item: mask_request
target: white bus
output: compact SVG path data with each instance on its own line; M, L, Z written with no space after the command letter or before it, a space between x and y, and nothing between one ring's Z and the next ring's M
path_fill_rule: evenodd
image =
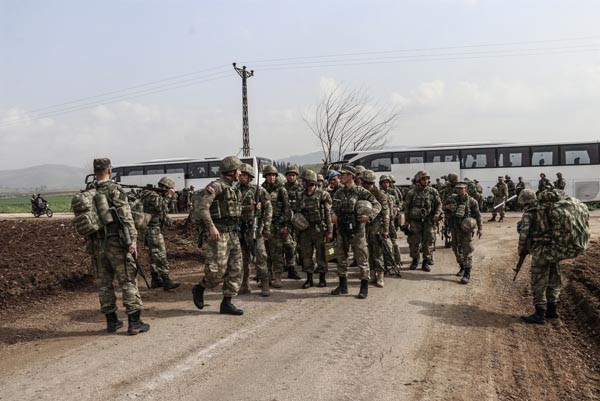
M219 166L222 158L212 157L200 159L185 158L154 160L126 165L117 166L113 168L113 177L115 181L122 184L142 186L151 185L156 186L161 177L168 176L175 180L175 190L181 190L184 188L188 188L193 185L197 189L201 189L214 180L219 177ZM253 156L239 159L243 162L252 165L257 174L253 181L254 184L260 184L263 180L261 172L264 166L273 164L272 159L262 157Z
M343 160L354 165L361 165L376 172L378 177L383 174L391 174L395 176L397 185L409 185L417 170L426 170L430 173L432 181L451 172L457 173L462 181L466 178L478 180L484 190L484 196L489 196L498 176L509 175L516 184L521 176L528 187L537 190L540 173L544 173L551 182L556 181L556 172L561 172L566 182L566 193L583 201L600 201L600 142L565 142L563 143L475 143L447 144L347 153Z

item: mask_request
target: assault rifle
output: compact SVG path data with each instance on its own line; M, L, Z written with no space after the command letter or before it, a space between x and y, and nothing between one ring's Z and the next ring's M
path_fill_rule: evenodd
M517 198L517 195L514 195L497 205L493 206L493 210L495 210L503 206L507 203L511 201L512 200Z
M519 273L525 260L528 253L526 252L525 252L520 255L520 256L516 266L513 270L514 272L515 270L515 274L513 278L513 281L516 281L517 276Z
M384 262L383 266L385 271L389 275L395 274L399 277L401 277L399 266L395 262L392 250L389 245L388 241L384 238L382 234L377 234L377 238L381 245L384 251ZM387 264L386 259L391 265L389 268Z

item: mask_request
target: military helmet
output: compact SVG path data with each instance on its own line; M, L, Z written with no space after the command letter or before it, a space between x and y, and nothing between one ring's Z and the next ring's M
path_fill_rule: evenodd
M288 165L285 171L285 175L292 174L300 175L299 174L300 172L298 166L294 165Z
M324 176L321 174L317 174L317 181L324 181Z
M301 232L307 229L310 225L308 221L302 213L298 212L293 214L293 216L291 220L292 225L297 232Z
M451 182L449 183L454 183L458 181L458 175L455 173L450 173L448 174L447 175L447 181Z
M424 178L430 178L430 174L425 170L421 170L416 173L415 178L416 181L419 181Z
M498 181L504 181L504 177L502 176L498 176Z
M530 204L538 200L534 191L530 189L523 189L520 193L518 197L518 203L521 205L525 205Z
M317 182L317 175L314 171L310 170L304 170L304 175L303 179L308 183L312 183L316 184Z
M467 188L467 186L468 186L466 182L457 182L455 186L455 188Z
M390 174L389 177L390 181L392 184L396 182L395 178L394 176Z
M162 177L159 181L158 184L168 188L171 189L172 189L175 187L175 183L173 179L167 176L164 176L166 177Z
M364 215L368 216L372 213L373 207L373 206L370 201L366 200L358 200L356 203L355 209L357 214L360 215Z
M242 164L241 160L238 157L234 156L228 156L223 159L220 164L220 173L222 174L233 171L239 169Z
M253 178L255 177L254 168L249 164L245 163L243 164L242 164L240 168L239 167L240 172L244 173L248 175Z
M561 172L557 172L556 175L559 179L560 178L562 177L562 173Z
M465 233L472 233L477 227L477 223L475 219L471 217L466 217L461 223L461 230Z
M376 179L376 175L374 171L370 170L366 170L361 174L361 178L363 182L368 183L375 183Z
M262 171L263 177L265 177L270 174L273 174L278 175L278 171L276 167L271 165L270 165L263 167L263 173Z
M382 182L387 181L391 183L391 180L389 176L387 175L381 175L379 179L379 183L381 184Z
M353 176L356 176L357 173L355 168L353 166L349 165L345 165L340 169L340 173L345 174L343 173L349 174Z
M355 165L355 170L357 175L360 174L362 174L365 170L366 172L366 168L365 167L361 165L357 165L356 167Z

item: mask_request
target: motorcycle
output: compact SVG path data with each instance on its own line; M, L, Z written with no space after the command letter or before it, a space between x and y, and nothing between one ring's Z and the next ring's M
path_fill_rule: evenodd
M49 218L53 216L53 212L49 207L49 206L48 202L43 202L41 206L40 206L34 211L32 211L32 214L37 218L44 214Z

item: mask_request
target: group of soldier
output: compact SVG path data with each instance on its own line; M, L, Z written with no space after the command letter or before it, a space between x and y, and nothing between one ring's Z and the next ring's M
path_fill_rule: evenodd
M338 283L331 295L348 294L349 251L359 271L360 287L357 298L367 299L370 280L376 287L383 287L385 272L392 272L388 267L401 265L398 229L406 234L411 257L410 269L429 272L434 262L435 243L439 222L446 224L452 239L451 246L459 266L460 283L469 284L472 270L473 238L482 236L482 224L479 199L471 195L472 182L458 182L458 174L447 174L445 185L437 190L426 171L418 171L413 180L413 186L407 191L395 186L394 176L382 175L378 181L375 173L360 166L345 165L327 174L327 179L311 170L300 172L297 166L288 166L283 175L273 166L264 166L262 173L265 182L260 186L252 184L257 174L252 166L242 163L235 155L222 159L219 177L194 195L190 217L199 227L206 250L203 278L192 288L193 302L197 308L204 309L204 291L222 285L223 298L219 308L221 314L242 315L244 311L232 304L232 298L237 295L250 293L251 263L255 266L261 296L269 297L272 289L282 288L282 275L286 272L289 279L302 279L295 268L297 256L306 276L301 288L306 289L314 286L314 274L319 273L317 287L327 287L328 251L335 249ZM109 179L112 170L109 159L95 159L94 164L96 190L105 194L117 212L121 224L127 227L131 241L125 245L117 235L118 227L110 225L89 240L99 284L101 310L106 315L108 332L114 332L124 324L117 318L113 282L115 275L123 292L123 300L129 319L129 335L149 330L149 325L140 320L142 302L136 284L137 260L137 234L125 192L120 186ZM139 195L145 212L151 217L143 234L150 255L152 274L152 287L171 291L181 285L171 280L162 228L168 221L168 206L174 192L174 180L163 176L156 188L143 190ZM499 177L493 192L498 201L506 203L509 191L503 177ZM497 211L502 222L504 212L503 207Z

